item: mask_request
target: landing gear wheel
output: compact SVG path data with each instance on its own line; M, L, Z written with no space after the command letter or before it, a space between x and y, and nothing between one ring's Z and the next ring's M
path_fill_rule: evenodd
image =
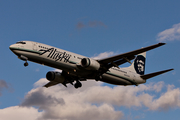
M24 64L25 67L29 65L28 64L26 61Z
M83 86L82 85L79 81L78 81L77 81L74 86L76 89Z

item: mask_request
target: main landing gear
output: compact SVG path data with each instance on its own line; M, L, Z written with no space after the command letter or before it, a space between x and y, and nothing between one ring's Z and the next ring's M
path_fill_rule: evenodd
M100 75L96 77L95 80L97 81L102 80L102 75Z
M80 83L77 79L76 82L74 85L74 86L76 89L80 87L82 87L81 81Z
M24 64L25 67L28 66L28 61L27 63L28 58L26 56L22 55L21 54L18 58L26 62Z

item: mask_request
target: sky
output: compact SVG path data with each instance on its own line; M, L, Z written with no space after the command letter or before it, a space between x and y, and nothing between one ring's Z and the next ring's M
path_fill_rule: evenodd
M32 120L78 120L82 119L91 120L144 120L160 119L167 120L172 119L172 115L174 120L179 120L180 106L180 67L179 62L180 56L179 52L180 48L180 0L118 0L111 1L107 0L99 0L95 1L85 0L70 0L66 1L60 0L7 0L5 1L0 1L0 42L0 57L0 120L17 120L21 119ZM23 40L34 41L50 45L89 57L98 59L127 52L161 42L168 44L147 52L146 66L145 71L146 74L167 69L174 68L174 70L159 76L150 79L144 84L137 86L122 86L112 85L92 80L86 82L82 82L82 88L76 89L70 84L67 88L62 85L57 85L47 89L42 86L48 82L45 78L47 72L56 69L30 62L28 67L23 66L24 62L18 59L9 49L10 45ZM127 63L118 67L127 67L131 64Z

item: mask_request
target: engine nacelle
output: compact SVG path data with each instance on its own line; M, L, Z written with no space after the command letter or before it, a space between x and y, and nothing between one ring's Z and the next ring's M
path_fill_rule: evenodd
M100 64L95 60L88 58L83 58L81 61L81 66L89 70L98 70L100 68Z
M46 75L47 80L52 81L58 82L59 83L63 83L65 81L65 77L63 76L62 75L60 72L49 71Z

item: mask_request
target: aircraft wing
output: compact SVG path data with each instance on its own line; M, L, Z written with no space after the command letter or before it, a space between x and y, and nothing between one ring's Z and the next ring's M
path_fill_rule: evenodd
M53 86L60 83L57 82L51 81L49 82L45 85L43 86L47 88Z
M145 52L150 50L161 46L167 44L165 43L159 43L154 45L153 45L143 48L139 49L129 52L121 54L106 58L98 60L98 62L104 65L108 65L109 63L109 68L113 66L118 66L126 62L131 62L129 61L135 58L135 55Z

